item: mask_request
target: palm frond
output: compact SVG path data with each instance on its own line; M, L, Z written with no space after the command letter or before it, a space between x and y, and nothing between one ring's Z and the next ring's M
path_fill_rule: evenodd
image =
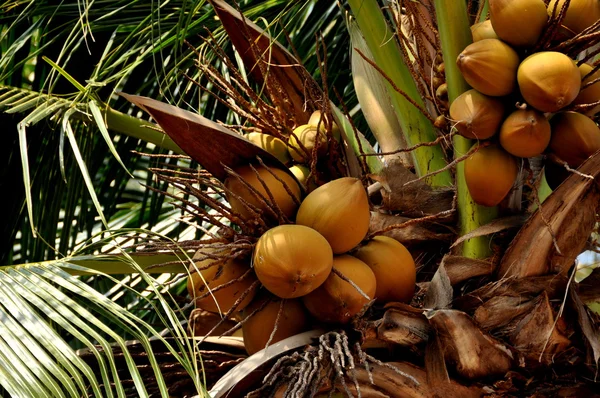
M0 366L4 374L22 374L19 378L9 377L3 385L12 396L78 396L90 394L94 396L125 396L128 390L135 391L136 396L149 396L148 387L125 343L125 338L134 338L139 341L146 351L156 382L156 388L162 396L167 396L168 387L164 381L161 368L154 356L149 338L161 340L190 375L194 375L192 347L182 344L175 347L163 339L155 328L94 289L70 273L88 273L100 278L108 278L105 274L80 265L83 260L75 258L42 263L5 267L0 268L0 309L2 336L0 343ZM160 297L152 305L153 311L164 314L158 318L162 326L174 331L178 342L185 334L180 325L180 315L171 310L165 297L159 291L161 285L147 274L143 273L144 278ZM121 380L124 376L118 372L113 354L112 341L121 349L126 361L128 373L127 377L133 379L133 386L124 389ZM93 369L78 357L73 348L64 340L65 335L91 351L97 359L97 368ZM136 293L143 302L150 303L141 293ZM198 392L203 390L198 383ZM191 376L196 381L200 378Z

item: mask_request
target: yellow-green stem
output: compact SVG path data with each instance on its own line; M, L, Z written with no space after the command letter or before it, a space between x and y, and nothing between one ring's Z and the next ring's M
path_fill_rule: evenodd
M423 109L424 104L412 75L404 62L398 43L376 0L349 0L350 7L366 42L371 51L374 61L393 82L401 90ZM407 143L410 147L423 142L430 142L436 139L436 131L431 121L416 107L390 85L386 83L392 104L397 116ZM417 174L422 176L445 167L447 163L442 150L440 146L420 147L412 153ZM428 183L433 186L448 186L452 184L452 176L448 170L427 178Z
M445 67L449 98L450 103L463 92L469 89L456 64L456 59L459 54L472 40L466 6L466 2L451 0L435 0L435 8ZM464 163L457 164L455 182L458 195L458 210L461 236L489 222L497 217L498 211L496 207L483 207L474 203L469 193L464 174ZM463 245L463 255L472 258L483 258L489 256L490 252L489 238L479 237L465 241ZM472 140L456 135L453 139L455 159L467 153L473 144Z
M109 130L143 140L154 144L162 148L172 151L177 154L185 154L183 150L167 135L154 129L158 126L148 122L128 115L108 107L105 111L106 124Z
M488 12L489 8L489 4L488 0L483 0L484 2L480 16L479 20L476 22L484 22L486 19Z

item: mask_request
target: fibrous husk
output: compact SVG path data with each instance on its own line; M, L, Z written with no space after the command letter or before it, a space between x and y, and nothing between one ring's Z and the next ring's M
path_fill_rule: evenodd
M429 324L422 311L408 305L401 303L390 303L382 318L370 324L365 333L366 339L363 344L363 348L371 346L376 342L384 342L411 348L428 341L431 329Z
M555 275L545 275L522 278L511 278L489 283L473 291L458 297L453 301L453 306L467 312L475 310L483 302L497 296L522 297L534 297L545 291L551 298L555 298L559 294L563 293L568 281L567 276Z
M524 316L522 320L518 323L513 333L510 337L512 344L523 354L525 358L533 362L541 362L548 364L552 362L554 357L563 351L571 344L569 339L558 330L553 311L549 303L548 295L544 292L537 300L535 308Z
M578 169L581 174L571 174L546 200L538 210L530 218L515 237L503 257L499 266L498 274L499 278L521 278L552 273L565 274L572 265L575 259L582 251L588 239L596 224L597 209L600 204L600 190L596 181L587 176L596 178L600 173L600 157L597 152Z
M597 368L600 357L600 324L598 314L590 314L580 298L578 293L574 287L571 287L569 291L569 295L573 304L573 306L577 314L579 328L587 340L587 344L591 347L592 351L594 364L595 364ZM595 316L596 322L594 322L592 316Z
M437 228L429 223L408 223L415 219L372 211L369 230L369 235L380 231L387 230L381 234L390 237L409 247L422 243L437 241L439 242L448 241L455 235L451 233L439 232L439 227ZM398 228L393 228L393 226L398 226Z
M426 292L423 304L424 308L433 309L440 309L449 308L453 297L453 290L451 282L446 272L444 265L440 264L431 281Z
M477 308L474 314L474 321L478 323L483 330L488 331L494 331L506 327L522 317L525 314L529 313L535 307L535 303L526 297L498 296L490 299Z
M494 267L493 263L485 260L475 259L459 256L447 255L441 260L451 284L455 285L466 280L471 278L489 275L493 272Z
M479 397L483 394L481 388L474 386L467 387L455 382L444 383L443 389L438 390L428 384L427 373L422 369L412 364L400 362L385 363L369 365L369 371L363 368L356 368L354 374L360 387L360 393L363 398L432 398L436 397L459 398ZM345 382L351 393L356 394L358 390L351 379L347 378ZM344 391L344 387L340 383L336 383L337 391Z
M423 181L419 181L404 185L418 178L415 175L403 166L400 160L392 159L386 163L386 166L377 178L385 188L382 189L383 205L387 210L396 211L405 216L412 217L422 217L426 215L432 215L452 209L452 202L454 195L454 190L450 188L433 188Z
M466 313L455 310L435 310L426 314L430 323L438 335L446 363L452 365L460 376L470 379L476 379L496 375L501 375L507 372L512 366L514 359L512 352L502 343L481 330Z

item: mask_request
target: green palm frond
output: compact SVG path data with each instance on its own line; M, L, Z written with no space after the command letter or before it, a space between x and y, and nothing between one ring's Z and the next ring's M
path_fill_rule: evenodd
M181 363L202 396L201 365L184 335L185 312L179 305L185 292L185 268L160 257L150 259L135 255L123 263L112 254L123 241L136 245L155 232L176 241L201 238L203 229L180 222L182 214L163 194L144 188L143 184L167 191L167 184L154 182L150 167L197 167L189 159L140 157L141 152L157 155L182 151L160 132L149 128L146 116L113 94L118 90L161 99L222 122L241 124L216 98L184 77L203 83L209 91L214 89L196 68L193 47L227 75L226 66L215 61L205 43L210 33L232 60L237 57L208 2L175 0L170 2L122 1L40 1L0 1L0 121L8 141L0 149L0 190L10 193L6 221L1 228L0 264L29 263L0 267L0 313L3 323L0 341L0 373L8 375L1 386L12 396L144 396L151 393L124 342L127 338L139 340L151 361L152 374L157 378L155 394L167 397L166 384L149 343L159 338L158 330L168 329L175 338L166 348ZM327 80L330 96L337 103L334 87L353 114L357 110L348 67L348 40L338 6L314 1L273 0L265 2L242 1L239 5L245 15L299 54L315 54L318 34L329 47L320 50L328 61ZM319 82L322 77L316 56L302 58ZM93 366L74 355L75 348L85 348L96 358ZM126 368L120 369L113 348L124 352ZM143 270L156 261L171 265ZM359 116L355 126L366 131L366 125ZM25 192L29 192L30 215L26 212ZM27 164L29 177L25 178L22 164Z
M91 273L97 278L110 278L104 273L78 265L85 263L102 268L102 261L95 259L74 258L69 259L0 268L0 311L2 335L0 339L0 368L6 379L2 384L12 396L80 396L90 394L94 396L125 396L126 391L121 382L122 377L115 365L112 346L116 344L122 351L127 365L128 376L133 382L131 389L138 396L148 396L146 383L127 348L125 339L134 338L140 342L147 354L161 396L167 396L168 387L163 378L160 366L153 354L150 339L160 339L194 380L201 380L194 372L192 347L183 343L178 343L176 347L165 341L154 327L75 277L72 273ZM177 342L184 341L185 332L181 326L181 316L171 309L172 304L160 292L162 285L143 271L142 276L157 296L151 301L138 292L134 292L158 317L159 323L173 332ZM63 338L68 335L72 340L70 344L85 347L95 356L97 368L93 369L76 355L75 350ZM197 382L197 391L202 393L202 386ZM113 259L112 264L120 262Z

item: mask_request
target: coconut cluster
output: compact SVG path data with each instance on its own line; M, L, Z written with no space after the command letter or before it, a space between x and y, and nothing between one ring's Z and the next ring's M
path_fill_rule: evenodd
M350 177L335 179L313 190L294 209L292 197L300 192L283 186L284 179L268 179L269 175L288 175L282 170L249 165L237 169L225 184L238 199L230 202L232 208L240 206L239 213L251 203L257 208L261 206L255 195L248 195L253 186L256 190L267 187L274 202L261 204L293 210L286 214L295 224L282 224L269 229L258 239L250 259L232 258L224 261L211 250L201 249L188 283L188 291L195 300L196 306L208 311L225 313L234 307L243 321L242 330L247 350L251 354L265 347L268 342L272 343L306 330L316 323L343 324L350 322L371 300L376 299L380 302L397 301L409 302L414 294L416 278L415 263L409 251L399 241L380 235L364 242L369 229L370 211L367 193L361 181ZM238 176L245 175L246 169L252 170L245 184L232 183L240 180ZM257 184L252 177L264 173L261 179L265 184ZM261 288L256 288L256 280L260 281Z
M315 154L318 159L324 157L328 151L330 137L337 141L340 141L340 132L338 126L325 114L317 110L311 114L308 123L299 126L294 129L286 141L269 134L255 132L244 135L248 140L275 156L278 160L288 167L291 172L307 191L311 191L317 187L315 176L311 176L311 171L308 165Z
M584 63L579 64L566 54L556 51L535 51L536 46L549 26L549 18L560 13L565 0L551 0L547 7L543 0L489 0L489 20L472 26L473 43L466 47L457 59L457 65L466 81L472 88L455 99L450 107L449 113L459 134L467 138L478 140L477 146L484 140L491 140L465 161L465 178L473 200L480 205L497 206L508 194L517 178L520 158L530 158L550 153L557 159L575 169L586 159L600 148L600 130L593 119L600 109L597 103L600 99L600 72L597 67ZM567 40L589 28L600 19L600 3L596 0L571 0L557 35L559 41Z

